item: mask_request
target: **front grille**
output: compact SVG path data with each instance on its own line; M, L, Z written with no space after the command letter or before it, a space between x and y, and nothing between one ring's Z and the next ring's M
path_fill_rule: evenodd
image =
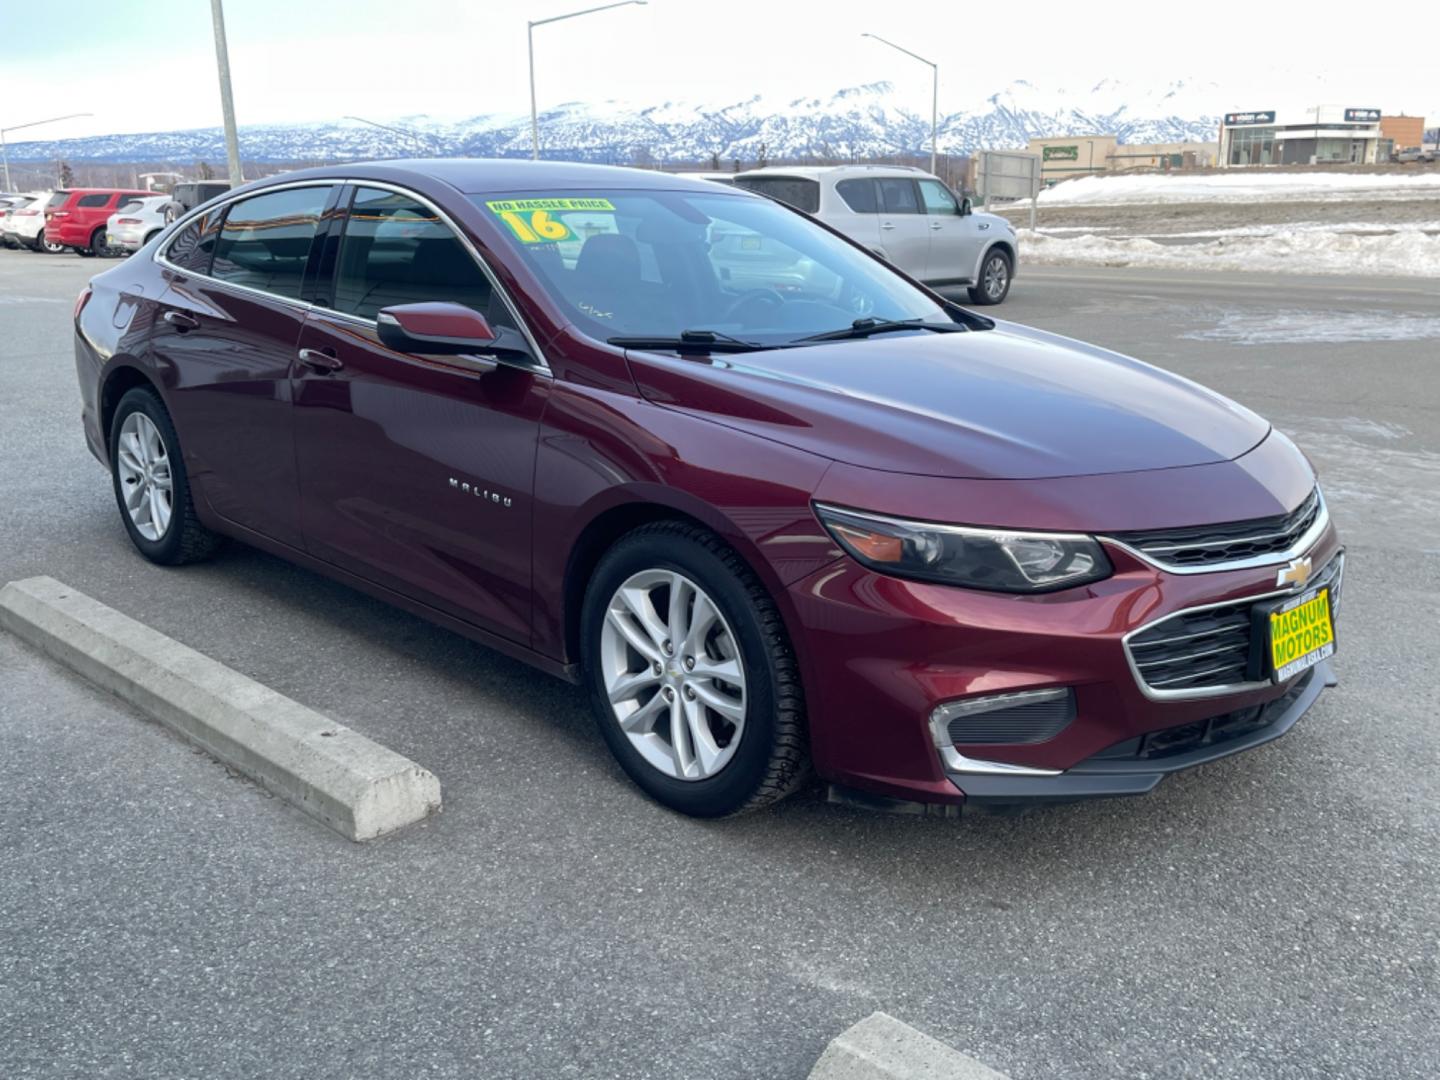
M1114 534L1114 539L1140 552L1153 562L1166 567L1203 568L1284 552L1292 548L1323 512L1320 495L1317 487L1296 509L1287 514L1253 520L1195 527Z
M1126 647L1143 682L1153 691L1171 692L1205 689L1257 681L1263 676L1251 667L1252 613L1256 600L1244 600L1218 607L1179 613L1150 625L1127 640ZM1337 554L1306 586L1306 591L1330 584L1332 618L1338 609L1343 556Z
M1266 704L1228 712L1214 717L1154 732L1119 743L1095 755L1091 760L1099 761L1164 759L1225 743L1269 726L1276 721L1305 690L1316 675L1315 669L1307 670L1280 698Z

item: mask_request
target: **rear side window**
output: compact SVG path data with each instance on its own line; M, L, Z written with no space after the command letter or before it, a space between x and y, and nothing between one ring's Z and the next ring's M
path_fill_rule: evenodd
M820 188L817 181L795 177L768 176L736 179L736 186L761 194L809 213L815 213L819 210Z
M884 211L890 213L920 213L914 182L908 179L892 178L883 178L878 180L881 202Z
M295 299L299 297L312 242L317 232L322 212L332 189L329 185L291 189L253 196L231 204L216 239L210 273L214 278Z
M211 213L195 219L179 232L170 243L164 256L168 261L182 269L201 274L209 274L221 213Z
M494 323L512 323L501 303L494 303L489 279L450 228L433 211L406 194L362 187L356 189L338 254L334 307L336 311L372 320L382 308L402 304L437 301L463 304L485 315Z
M77 201L76 205L80 208L92 208L105 206L110 200L112 196L106 193L95 193L81 196Z
M866 178L842 180L836 186L837 192L851 211L858 213L877 213L879 208L873 180Z

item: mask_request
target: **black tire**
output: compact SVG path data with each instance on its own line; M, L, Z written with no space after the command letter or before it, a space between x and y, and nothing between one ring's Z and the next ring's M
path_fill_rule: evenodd
M778 609L762 584L744 561L712 532L693 525L671 521L645 525L625 535L603 556L591 577L581 613L581 660L595 718L603 739L631 779L656 801L681 813L704 818L724 817L758 809L795 791L809 774L804 698L797 664ZM739 745L730 761L714 775L700 780L682 780L662 773L642 757L622 730L608 701L600 657L600 641L609 603L619 586L633 575L649 568L681 571L710 595L738 640L746 681L745 717Z
M105 243L106 229L102 227L93 231L87 248L81 250L81 254L88 257L105 256L109 255L109 248Z
M223 545L224 538L203 526L196 515L178 437L166 407L155 391L146 387L134 387L122 397L115 410L108 435L113 489L122 521L135 547L146 559L157 564L174 566L202 560L211 556ZM119 467L119 438L125 418L137 411L148 417L158 429L170 466L172 498L171 517L165 532L155 541L148 539L138 531L126 507Z
M971 302L979 306L987 306L999 304L1007 297L1013 275L1013 264L1009 256L1002 250L995 248L987 252L982 262L978 284L968 289Z

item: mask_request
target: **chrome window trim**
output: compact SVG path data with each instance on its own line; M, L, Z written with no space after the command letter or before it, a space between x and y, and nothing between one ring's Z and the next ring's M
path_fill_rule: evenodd
M188 224L203 213L213 212L245 199L284 190L312 187L362 186L391 191L414 199L432 211L459 240L501 299L534 355L535 363L519 363L510 358L479 352L475 354L508 366L552 377L553 371L533 334L509 295L470 239L446 212L426 197L406 187L386 181L338 177L297 180L233 194L228 198L208 202L187 212L169 227L169 233L151 257L156 263L176 273L204 279L224 289L235 289L288 305L307 314L317 313L371 329L377 329L376 320L351 315L328 307L231 282L176 265L164 257L169 247Z
M1185 575L1234 571L1287 563L1313 547L1323 534L1330 522L1327 503L1320 488L1316 484L1317 514L1311 526L1286 550L1231 561L1194 566L1179 566L1166 563L1141 550L1108 535L1098 534L1095 539L1105 544L1112 545L1146 564L1166 573ZM1218 545L1197 543L1181 546L1185 549Z
M1147 698L1154 701L1196 700L1252 691L1284 685L1267 680L1176 690L1154 689L1146 683L1130 646L1131 639L1159 624L1177 617L1242 604L1253 604L1264 600L1302 594L1311 587L1308 583L1302 586L1269 591L1218 602L1177 609L1133 629L1122 636L1121 641L1128 667L1141 693ZM1346 552L1342 549L1333 557L1338 561L1334 577L1325 585L1333 590L1339 586L1343 578Z
M938 748L942 761L947 772L962 775L986 775L1048 777L1061 775L1064 771L1031 767L971 758L964 756L952 746Z

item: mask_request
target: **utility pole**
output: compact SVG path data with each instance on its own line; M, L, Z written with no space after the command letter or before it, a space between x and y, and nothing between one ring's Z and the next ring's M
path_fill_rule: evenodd
M89 117L93 115L89 113L73 114L15 125L0 129L0 159L3 159L4 190L9 191L11 187L11 180L6 139L7 132L80 117Z
M876 40L925 64L932 68L932 128L930 173L936 175L938 144L938 64L919 55L876 34L862 32L861 36Z
M233 101L223 11L222 0L211 0L213 25L230 183L234 187L240 186L243 182Z

